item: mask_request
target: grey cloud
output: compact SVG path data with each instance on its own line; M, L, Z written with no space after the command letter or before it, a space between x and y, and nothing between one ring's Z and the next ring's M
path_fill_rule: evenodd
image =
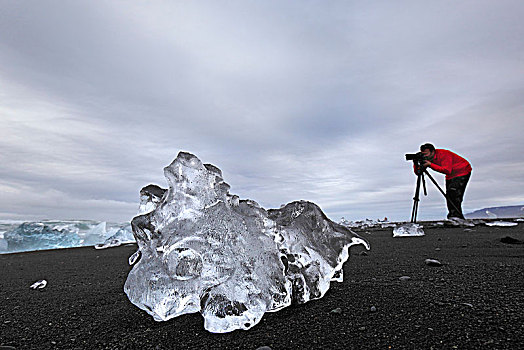
M409 163L404 161L403 153L416 151L421 143L431 141L440 147L453 149L473 162L474 176L465 205L473 209L502 201L518 201L523 180L518 170L524 159L513 150L521 148L522 104L523 6L519 1L403 2L250 2L170 2L152 1L147 3L74 1L69 3L45 0L6 3L0 15L0 117L4 125L0 132L1 187L48 194L53 198L68 198L68 206L52 207L42 197L28 196L26 201L1 195L0 210L5 217L41 211L59 217L79 215L103 216L103 212L122 219L132 216L140 187L152 182L165 186L162 170L182 149L220 167L234 192L272 208L293 199L312 199L334 217L384 216L402 218L409 214L414 180ZM424 216L443 216L443 202L437 193L424 201ZM491 180L501 168L513 187Z

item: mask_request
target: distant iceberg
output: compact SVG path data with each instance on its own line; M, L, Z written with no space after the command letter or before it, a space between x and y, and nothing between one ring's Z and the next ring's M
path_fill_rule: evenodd
M38 222L10 222L4 221L0 222L3 231L0 236L0 253L8 253L52 249L68 248L86 246L93 246L99 244L106 244L108 240L113 240L113 246L122 244L135 242L130 223L111 223L82 220L71 220L67 221L53 220L46 220Z
M37 250L59 248L73 247L81 245L81 240L77 232L72 232L68 231L64 228L58 229L40 222L31 222L27 223L24 223L12 230L5 233L4 238L7 243L7 251L11 252L15 252Z

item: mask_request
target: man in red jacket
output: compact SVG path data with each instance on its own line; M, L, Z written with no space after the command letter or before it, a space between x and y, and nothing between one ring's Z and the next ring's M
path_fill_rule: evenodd
M447 218L457 218L464 219L461 206L467 184L471 176L472 168L469 162L462 157L448 150L442 149L437 149L431 144L427 143L420 146L420 151L424 154L425 158L424 167L429 168L446 175L446 189L448 213Z

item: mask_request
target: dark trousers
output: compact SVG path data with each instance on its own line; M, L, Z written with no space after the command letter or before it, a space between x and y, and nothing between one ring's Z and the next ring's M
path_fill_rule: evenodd
M472 173L464 176L456 177L446 181L446 192L447 198L448 218L452 217L456 217L464 219L461 206L463 199L466 187Z

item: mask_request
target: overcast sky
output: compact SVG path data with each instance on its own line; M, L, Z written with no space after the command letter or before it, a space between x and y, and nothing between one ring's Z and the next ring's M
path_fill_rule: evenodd
M331 219L387 218L409 221L416 178L403 154L416 152L425 141L458 153L472 162L473 172L463 206L465 212L491 206L524 204L524 2L520 0L424 1L88 1L0 1L0 219L90 219L108 221L127 221L137 213L140 189L151 182L166 188L163 170L182 149L221 168L232 192L270 209L300 198L317 203ZM445 199L428 180L428 197L421 198L419 219L446 218ZM434 176L443 187L444 176L434 172Z

